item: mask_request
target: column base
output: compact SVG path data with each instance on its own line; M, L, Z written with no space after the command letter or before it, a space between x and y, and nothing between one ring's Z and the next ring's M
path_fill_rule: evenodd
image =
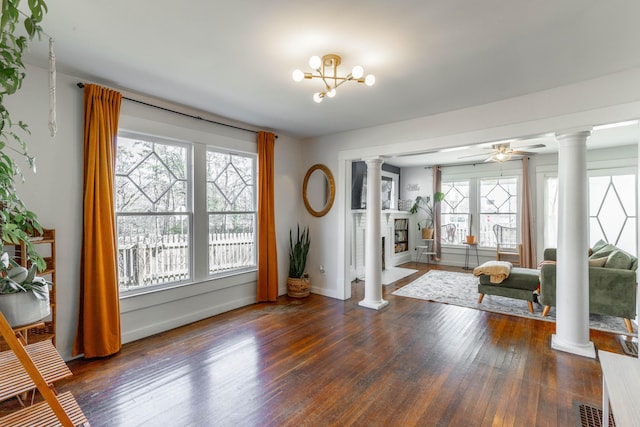
M363 307L377 310L381 309L389 304L389 302L385 300L375 301L371 301L363 300L358 303L358 305Z
M553 349L570 353L589 358L595 359L596 355L595 348L593 342L589 341L586 345L582 345L565 342L558 338L556 334L553 334L551 340L551 346Z

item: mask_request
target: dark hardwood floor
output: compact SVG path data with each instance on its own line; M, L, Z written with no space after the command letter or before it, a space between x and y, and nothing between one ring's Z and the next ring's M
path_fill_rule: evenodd
M383 297L391 303L379 312L357 306L363 295L363 282L353 284L353 297L346 302L315 295L298 300L283 296L276 303L252 305L126 345L118 355L99 360L79 360L68 363L75 376L57 385L59 391L72 391L93 427L108 426L425 426L575 426L573 401L601 406L601 375L598 361L549 349L556 324L391 295L396 288L404 286L426 271L424 264L409 263L402 266L422 270L385 288ZM590 337L599 349L621 352L615 335L592 330ZM1 409L7 410L14 403L7 401Z

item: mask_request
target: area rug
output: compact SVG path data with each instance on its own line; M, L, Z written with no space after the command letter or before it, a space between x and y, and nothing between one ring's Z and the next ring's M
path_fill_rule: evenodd
M414 298L488 311L554 322L555 318L555 307L551 308L548 316L542 317L542 305L534 302L534 313L529 313L526 301L486 294L481 304L477 304L478 292L477 288L478 280L473 274L435 270L430 270L421 277L392 293L394 295ZM590 319L590 328L628 335L622 318L596 315L591 314Z

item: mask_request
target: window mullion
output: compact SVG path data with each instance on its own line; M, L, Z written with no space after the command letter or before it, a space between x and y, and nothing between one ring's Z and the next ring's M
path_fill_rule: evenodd
M194 263L194 279L199 280L208 278L209 217L207 213L207 166L206 162L207 158L207 145L197 144L194 146L193 165L193 190L194 199L193 203L195 215L194 214L193 229L194 251L193 255Z

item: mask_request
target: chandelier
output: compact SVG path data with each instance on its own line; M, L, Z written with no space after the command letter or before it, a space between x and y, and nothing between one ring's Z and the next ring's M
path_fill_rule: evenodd
M375 77L372 73L364 77L364 71L363 67L356 65L346 77L339 76L337 68L341 63L341 56L334 54L327 54L321 58L317 56L312 56L309 61L309 65L315 72L304 72L299 69L294 70L292 76L294 81L299 82L305 79L310 79L317 78L322 79L325 88L322 92L317 92L313 95L313 99L316 103L320 103L326 97L333 98L336 94L336 89L344 83L348 81L352 81L365 84L369 86L375 85Z

